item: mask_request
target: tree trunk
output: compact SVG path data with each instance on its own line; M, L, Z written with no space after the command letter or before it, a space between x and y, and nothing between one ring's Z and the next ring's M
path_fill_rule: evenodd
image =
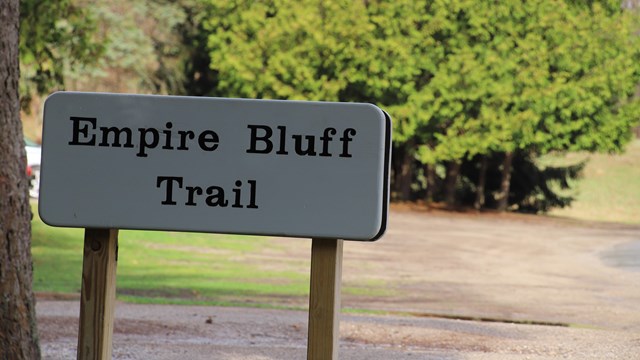
M448 208L453 208L456 204L456 187L459 176L461 165L461 161L453 161L448 164L447 168L447 172L445 180L445 202Z
M30 248L30 229L31 212L28 195L28 183L26 173L26 157L19 108L19 73L18 52L19 0L3 0L0 6L0 185L0 359L40 359L40 352L38 344L35 311L35 304L32 289L32 264Z
M436 175L435 164L424 165L424 171L427 185L425 197L425 202L429 203L433 202L435 194L436 188Z
M513 152L506 152L504 158L502 168L502 174L500 191L497 197L498 203L497 210L501 211L505 211L508 207L509 203L508 202L509 198L511 175L513 155Z
M411 140L406 143L404 149L400 167L399 182L399 190L400 200L405 201L411 200L411 188L413 177L412 164L413 166L413 143Z
M484 206L485 202L486 172L487 174L488 160L486 155L481 155L480 162L479 176L477 185L476 190L476 197L474 203L474 209L479 210Z

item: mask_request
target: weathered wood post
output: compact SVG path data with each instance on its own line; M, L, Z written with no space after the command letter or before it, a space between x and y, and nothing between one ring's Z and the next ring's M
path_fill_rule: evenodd
M115 302L117 255L118 249L118 229L102 229L86 228L85 232L80 311L80 320L78 337L77 360L110 360L112 352L112 340Z
M343 240L333 239L321 239L313 238L312 243L309 312L307 360L333 360L338 359L339 339L339 321L341 301L341 287L343 244Z

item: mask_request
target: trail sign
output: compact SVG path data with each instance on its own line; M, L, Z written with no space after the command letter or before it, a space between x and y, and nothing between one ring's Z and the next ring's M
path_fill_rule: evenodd
M233 99L93 93L59 92L50 96L45 103L39 212L43 220L50 225L74 227L167 230L342 239L368 241L378 239L386 229L391 132L390 117L372 104Z

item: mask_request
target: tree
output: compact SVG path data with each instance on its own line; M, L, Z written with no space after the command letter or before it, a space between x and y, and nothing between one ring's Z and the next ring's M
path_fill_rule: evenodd
M18 24L19 18L19 0L5 0L0 7L0 76L3 80L0 86L0 165L0 231L0 295L0 359L40 359L35 312L35 304L32 289L32 263L30 249L30 227L31 213L28 194L28 183L26 173L26 159L20 119L18 50L19 46Z
M103 45L94 38L96 30L96 23L88 10L78 6L71 0L46 1L36 0L20 0L20 55L21 77L20 86L22 107L27 108L33 96L47 95L51 90L64 88L64 78L70 71L79 72L87 66L96 62L103 51Z
M501 181L496 193L497 209L504 210L509 205L510 189L514 157L529 158L552 152L573 151L620 152L629 139L631 126L638 120L638 101L634 94L640 75L638 37L634 35L633 14L622 10L616 1L564 2L543 0L491 4L484 2L459 0L446 3L434 1L429 9L431 25L423 35L438 38L438 45L423 53L447 54L433 60L435 67L431 81L411 97L423 111L429 109L418 125L418 136L424 140L419 144L419 157L426 165L446 161L451 171L447 172L447 203L452 201L453 178L458 174L459 161L480 161L477 190L485 191L486 157L501 153ZM477 194L476 199L479 207L485 194Z
M168 93L181 95L200 96L219 96L217 72L210 67L211 61L207 46L209 33L204 27L207 16L210 12L209 6L205 1L197 0L183 0L167 3L160 0L154 0L157 11L164 14L165 18L173 19L172 23L164 20L166 34L160 39L154 39L156 51L160 66L156 73L158 88L166 88ZM181 16L171 15L167 16L166 14L181 14Z
M70 2L72 11L80 13L85 21L80 24L85 28L79 29L74 22L70 22L68 27L77 29L72 33L82 34L92 47L77 49L76 53L84 54L93 53L92 57L70 57L61 62L61 73L55 87L85 91L94 91L188 95L216 95L217 74L209 68L210 60L206 47L208 34L203 28L203 19L208 12L207 3L201 0L181 0L177 1L155 0L115 0L109 1L87 0L82 2ZM68 47L58 43L51 46L55 53L70 52ZM50 7L56 9L61 7L57 2L51 2ZM52 18L56 18L56 13L51 13Z
M217 73L219 93L228 96L259 98L373 102L388 110L394 121L394 154L393 175L396 198L408 200L417 186L418 170L423 170L428 187L444 183L440 196L450 205L456 204L463 183L475 183L475 203L479 209L485 202L485 194L493 193L491 204L504 211L510 205L512 172L526 160L551 152L574 151L621 151L630 137L631 126L638 118L639 103L633 94L640 77L640 43L635 33L633 13L623 11L615 0L587 1L536 0L524 2L482 2L471 0L430 1L330 1L308 0L300 2L277 0L239 3L209 1L211 11L203 27L209 31L210 67ZM475 161L479 173L476 179L462 179L462 170L469 161ZM501 180L497 189L486 186L487 173L498 166ZM433 189L427 189L427 196L435 198Z

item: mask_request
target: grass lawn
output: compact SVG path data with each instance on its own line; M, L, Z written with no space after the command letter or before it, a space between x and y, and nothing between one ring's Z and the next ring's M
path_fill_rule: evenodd
M304 304L309 290L309 258L301 259L278 256L265 262L255 261L256 257L283 253L285 249L280 248L267 238L259 237L189 233L121 230L119 234L119 251L117 275L118 299L136 302L207 304L227 305L278 306L289 304ZM32 252L34 260L34 288L35 292L79 293L81 284L83 244L84 229L54 228L46 225L38 218L34 203L34 219L32 223ZM304 240L300 240L300 246L308 246Z
M571 207L563 209L556 209L549 213L553 215L589 220L631 223L640 223L640 139L635 139L628 147L626 153L619 155L593 154L570 154L566 156L566 160L575 162L581 159L588 158L588 162L584 172L584 176L576 185L577 196Z

